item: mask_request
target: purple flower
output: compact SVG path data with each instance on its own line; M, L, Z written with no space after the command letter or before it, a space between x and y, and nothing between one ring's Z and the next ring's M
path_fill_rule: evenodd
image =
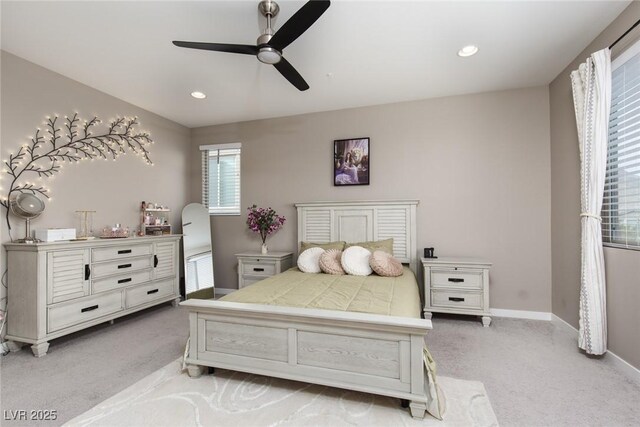
M265 243L267 237L280 229L286 220L284 216L277 215L277 213L271 207L267 208L258 208L255 204L252 206L247 208L248 212L247 217L247 224L250 230L260 234L263 243Z

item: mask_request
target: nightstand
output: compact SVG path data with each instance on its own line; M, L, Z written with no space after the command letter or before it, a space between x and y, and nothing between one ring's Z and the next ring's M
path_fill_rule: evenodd
M492 263L483 260L468 258L421 258L424 272L424 295L425 299L424 312L425 319L430 319L433 312L475 315L481 316L483 325L487 327L491 323L489 299L489 271Z
M285 271L291 267L293 255L291 252L270 252L266 254L262 254L259 252L246 252L244 253L235 254L238 260L238 269L239 289L243 288L266 278Z

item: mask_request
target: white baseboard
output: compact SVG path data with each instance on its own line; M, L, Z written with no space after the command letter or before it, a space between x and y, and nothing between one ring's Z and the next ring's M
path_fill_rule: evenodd
M552 321L552 313L546 312L531 311L519 310L499 309L495 308L491 308L490 311L492 316L498 317L513 318L527 319L534 320L539 320Z
M215 294L218 295L226 295L231 293L235 291L237 291L237 289L227 288L217 288L216 286L215 290Z
M611 360L613 364L627 376L640 383L640 369L635 367L619 356L614 353L610 350L607 350L605 357L609 360ZM563 319L554 314L552 316L552 321L557 324L563 327L568 329L577 334L578 330L570 324Z

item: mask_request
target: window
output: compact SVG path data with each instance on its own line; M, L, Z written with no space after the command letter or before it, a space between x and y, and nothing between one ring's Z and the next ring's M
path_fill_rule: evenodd
M605 181L605 188L602 213L603 223L603 242L613 246L640 249L640 43L636 43L612 62L612 92L607 165Z
M219 215L240 215L240 167L241 147L240 143L200 146L202 153L202 193L203 205L207 206L210 214Z

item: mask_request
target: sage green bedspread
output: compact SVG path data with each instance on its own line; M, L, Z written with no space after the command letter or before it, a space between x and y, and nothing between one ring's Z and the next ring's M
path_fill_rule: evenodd
M334 310L367 313L405 317L420 318L420 301L418 285L414 274L409 268L405 267L404 275L397 277L383 277L374 274L367 276L317 274L303 273L298 268L293 268L227 295L220 299L224 301Z

